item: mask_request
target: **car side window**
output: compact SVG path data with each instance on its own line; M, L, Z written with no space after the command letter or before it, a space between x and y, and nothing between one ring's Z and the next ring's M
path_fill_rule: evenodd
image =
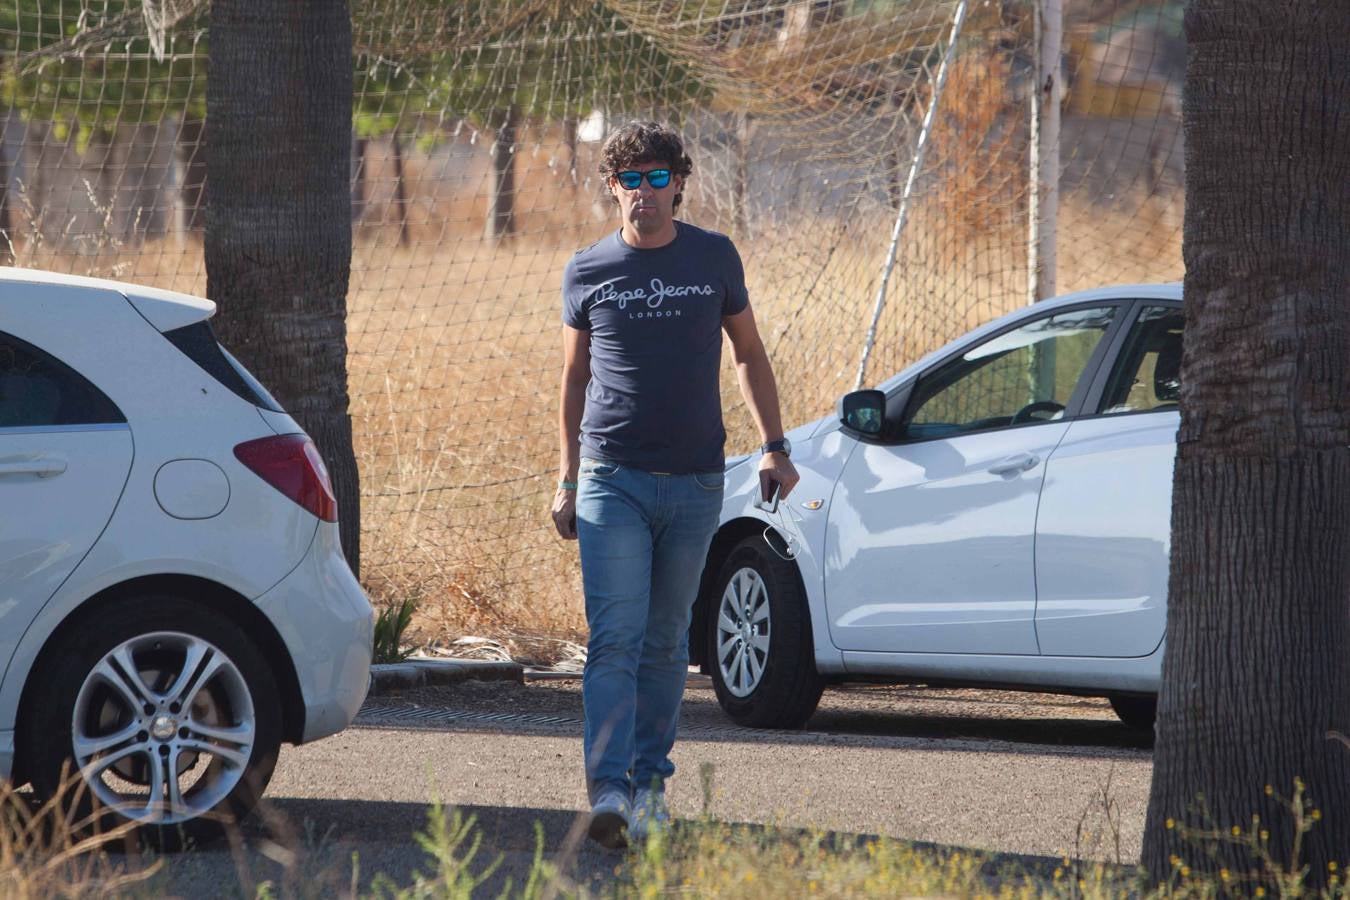
M1179 400L1183 323L1183 312L1176 307L1151 306L1143 309L1131 328L1108 381L1098 409L1099 414L1115 414L1175 408Z
M912 439L942 437L1001 427L1053 420L1061 417L1096 350L1119 309L1115 305L1067 311L1038 319L988 339L918 382L906 418L906 435Z
M51 355L13 336L0 332L0 428L104 424L125 422L123 415L106 395L85 378Z

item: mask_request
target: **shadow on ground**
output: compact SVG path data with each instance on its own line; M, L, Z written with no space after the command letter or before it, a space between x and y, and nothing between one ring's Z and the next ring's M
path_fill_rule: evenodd
M164 867L146 886L152 896L255 898L262 884L269 883L271 895L290 897L330 897L393 891L413 885L417 872L430 879L436 876L436 862L418 842L417 833L426 833L434 808L428 804L377 801L277 798L265 800L258 813L232 839L164 858ZM554 861L567 879L595 893L606 894L624 855L598 848L584 839L584 824L573 810L465 806L456 808L463 820L474 819L475 831L456 854L462 858L476 840L481 840L468 868L477 875L502 859L480 889L483 896L498 896L509 881L518 889L527 879L536 854L536 828L542 828L544 859ZM131 869L153 863L153 857L129 861Z
M229 842L165 858L165 868L144 886L152 896L255 898L266 882L272 896L315 897L387 895L414 884L418 873L434 879L437 862L417 843L416 834L427 831L431 805L393 802L280 798L267 801L260 814ZM457 808L463 819L473 818L480 843L468 868L479 875L501 859L473 896L498 897L510 883L512 897L526 881L536 855L538 835L542 833L544 859L555 862L568 885L604 897L629 894L633 886L622 881L623 853L602 850L584 839L584 820L572 810L466 806ZM992 854L981 868L991 886L998 886L1010 871L1049 882L1061 859L1016 854ZM834 833L825 836L824 846L844 849L876 840L876 836ZM915 841L914 849L942 856L963 849ZM799 841L808 833L795 829L772 829L771 840ZM1112 867L1124 885L1133 874L1133 867ZM748 832L769 832L762 826L747 825ZM461 857L472 841L459 848Z
M720 708L711 690L692 688L686 692L681 713L681 740L798 745L831 743L882 746L912 746L917 743L940 742L941 750L1041 754L1048 747L1062 747L1078 756L1115 757L1121 750L1151 752L1153 733L1129 728L1109 713L1084 714L1083 703L1105 703L1081 698L999 692L945 692L922 688L873 688L861 686L827 692L817 712L801 731L777 731L743 728L734 724ZM363 711L357 726L438 730L447 732L540 731L581 735L582 724L581 697L575 685L517 685L491 683L447 686L404 695L393 694L371 699Z

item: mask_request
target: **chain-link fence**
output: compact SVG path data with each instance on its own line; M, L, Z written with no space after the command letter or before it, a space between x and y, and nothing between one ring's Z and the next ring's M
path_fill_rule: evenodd
M574 549L554 537L547 512L556 474L561 270L569 255L619 224L595 171L600 140L615 123L650 116L677 125L695 162L681 217L732 235L743 254L752 301L778 376L788 424L823 416L858 377L866 346L866 381L874 382L970 327L1027 302L1037 280L1062 292L1106 283L1179 279L1182 189L1179 94L1185 64L1180 1L1062 0L1037 0L354 0L352 221L355 247L349 306L349 375L363 498L363 579L377 600L419 595L424 637L471 631L577 633L584 627ZM203 294L205 88L209 11L205 0L4 0L0 7L0 256L22 265L102 275ZM757 442L728 365L723 382L731 453ZM1045 104L1059 103L1059 128L1046 129ZM1042 56L1058 43L1058 66Z

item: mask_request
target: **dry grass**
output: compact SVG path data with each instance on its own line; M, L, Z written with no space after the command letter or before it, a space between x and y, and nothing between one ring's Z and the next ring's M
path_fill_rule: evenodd
M580 182L573 187L558 148L541 139L518 160L519 235L494 244L482 239L484 173L471 167L450 178L423 159L408 162L410 242L403 245L376 188L355 244L349 304L349 359L353 422L363 490L363 579L377 603L415 597L420 601L410 634L418 643L444 645L462 634L487 635L525 653L549 655L533 638L581 641L585 630L575 545L556 539L547 513L556 473L556 396L559 365L559 274L572 251L614 228L613 213L586 178L594 160L579 160ZM829 413L837 396L853 386L894 215L882 198L861 196L831 219L803 220L739 240L758 321L777 371L786 424L794 425ZM1005 151L966 143L949 147L949 178L916 199L901 245L867 378L872 383L973 326L1019 306L1025 293L1024 215L1006 198L1017 189L980 155ZM1180 277L1180 232L1171 207L1146 200L1127 216L1068 197L1061 211L1060 290L1117 282ZM18 244L18 264L122 278L201 294L206 284L200 242L191 237L75 255L48 250L32 239ZM729 453L758 443L729 366L723 367ZM999 96L975 93L950 124L958 133L995 114ZM686 216L695 222L718 218L692 197ZM972 67L952 77L986 85L988 71ZM952 215L952 203L963 191L970 215Z
M46 900L53 897L79 898L111 896L143 884L156 875L162 865L155 863L130 871L110 858L105 851L129 837L132 828L124 826L86 836L77 836L87 823L71 822L65 808L85 788L82 780L75 778L56 798L38 806L30 794L15 791L7 782L0 781L0 896L17 900Z
M333 832L318 835L263 804L259 810L267 835L246 840L237 828L226 831L239 896L439 898L484 895L525 898L709 896L747 898L809 897L856 898L887 897L1090 898L1206 898L1238 896L1345 898L1347 886L1333 864L1325 887L1315 888L1301 848L1321 819L1298 782L1287 803L1292 823L1252 821L1250 828L1189 827L1176 822L1186 859L1174 855L1168 881L1150 888L1143 870L1122 859L1117 808L1108 781L1099 797L1108 835L1088 835L1081 830L1091 811L1084 809L1073 854L1056 859L1015 858L988 851L770 825L735 825L713 819L706 810L715 793L713 768L707 763L700 771L705 811L697 818L679 821L614 857L612 875L578 884L576 865L586 819L583 812L561 843L549 847L543 825L537 823L533 857L509 861L471 815L432 803L425 828L412 836L426 856L406 884L379 874L368 875L357 853L333 853ZM130 834L125 826L91 838L73 838L57 802L36 809L30 798L0 783L0 896L25 900L165 895L170 866L192 866L191 851L180 857L109 853ZM1266 828L1291 827L1297 835L1288 861L1273 855ZM1245 850L1251 871L1234 872L1218 867L1234 846Z

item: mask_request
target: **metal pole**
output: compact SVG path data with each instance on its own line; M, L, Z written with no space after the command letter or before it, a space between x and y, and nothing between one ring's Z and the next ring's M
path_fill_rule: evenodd
M1056 294L1057 248L1057 217L1059 192L1061 83L1060 72L1062 37L1062 0L1035 0L1036 83L1031 95L1029 222L1028 255L1028 305Z
M947 47L935 79L932 97L924 118L904 188L883 267L872 319L866 338L853 390L863 387L869 357L875 343L877 327L885 304L888 284L896 259L898 242L906 221L909 204L946 79L948 70L967 11L968 0L960 0L954 14Z

